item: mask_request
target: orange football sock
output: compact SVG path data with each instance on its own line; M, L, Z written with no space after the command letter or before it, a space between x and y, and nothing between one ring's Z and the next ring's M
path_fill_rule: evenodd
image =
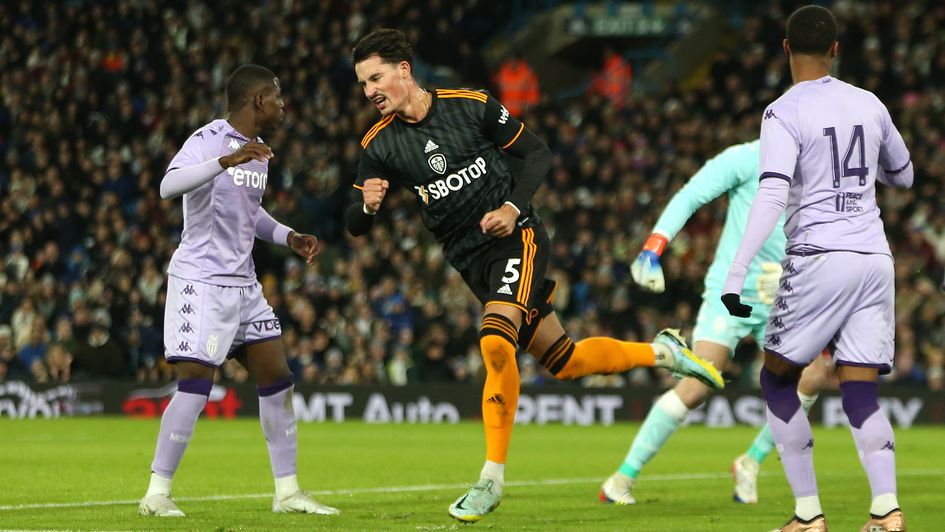
M541 358L541 363L559 379L576 379L587 375L620 373L639 366L653 367L655 363L655 353L651 344L647 343L622 341L607 337L592 337L573 343L568 336L564 334Z
M502 316L491 314L485 317L480 332L480 343L487 374L483 391L482 408L482 415L486 439L486 459L501 464L506 462L519 396L519 375L515 355L515 342L517 338L517 331L511 321Z

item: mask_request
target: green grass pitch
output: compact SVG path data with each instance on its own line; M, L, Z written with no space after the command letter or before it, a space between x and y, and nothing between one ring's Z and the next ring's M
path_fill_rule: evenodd
M341 508L342 516L275 515L270 512L272 485L266 450L258 420L220 421L202 419L176 478L174 495L187 517L179 520L138 517L135 502L146 489L158 422L110 418L73 418L54 420L0 421L0 529L111 530L452 530L466 527L513 530L755 531L774 529L792 515L793 501L776 455L763 464L759 504L747 506L732 503L729 468L732 458L746 449L755 431L747 426L731 429L684 428L677 433L643 473L636 494L639 504L629 507L604 506L597 501L598 484L619 465L638 425L590 426L519 426L514 433L507 472L506 496L500 509L476 524L460 525L447 516L446 507L477 477L484 450L481 425L471 422L453 425L300 424L300 482L322 502ZM945 513L941 495L945 489L945 455L939 451L945 431L942 427L919 427L896 432L900 498L911 530L942 530ZM847 429L815 429L815 457L822 501L832 530L859 530L868 515L869 490Z

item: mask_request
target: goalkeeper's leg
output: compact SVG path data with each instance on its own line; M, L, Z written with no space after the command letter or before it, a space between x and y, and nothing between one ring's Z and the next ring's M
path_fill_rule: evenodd
M687 416L690 410L702 404L711 392L711 388L695 378L683 378L673 389L666 392L654 403L639 430L624 461L602 486L599 496L602 502L620 504L635 504L632 492L636 480L643 468L658 452ZM705 341L698 341L695 345L695 352L718 367L725 368L729 360L729 351L727 346Z

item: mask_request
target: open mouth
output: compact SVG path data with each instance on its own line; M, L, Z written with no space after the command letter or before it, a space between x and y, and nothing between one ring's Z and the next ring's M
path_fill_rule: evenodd
M382 109L386 106L387 102L387 98L382 95L378 95L370 99L375 105L378 109Z

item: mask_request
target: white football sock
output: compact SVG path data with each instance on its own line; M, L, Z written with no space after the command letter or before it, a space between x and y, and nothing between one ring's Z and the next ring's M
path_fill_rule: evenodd
M168 479L152 472L148 489L146 493L146 497L158 494L170 496L171 491L172 479Z
M505 464L501 464L493 461L486 460L480 474L480 478L485 479L491 479L494 483L494 488L501 494L504 483L504 472Z
M291 495L301 490L300 489L297 479L297 475L290 475L288 476L274 479L275 483L275 492L277 499L282 500Z

